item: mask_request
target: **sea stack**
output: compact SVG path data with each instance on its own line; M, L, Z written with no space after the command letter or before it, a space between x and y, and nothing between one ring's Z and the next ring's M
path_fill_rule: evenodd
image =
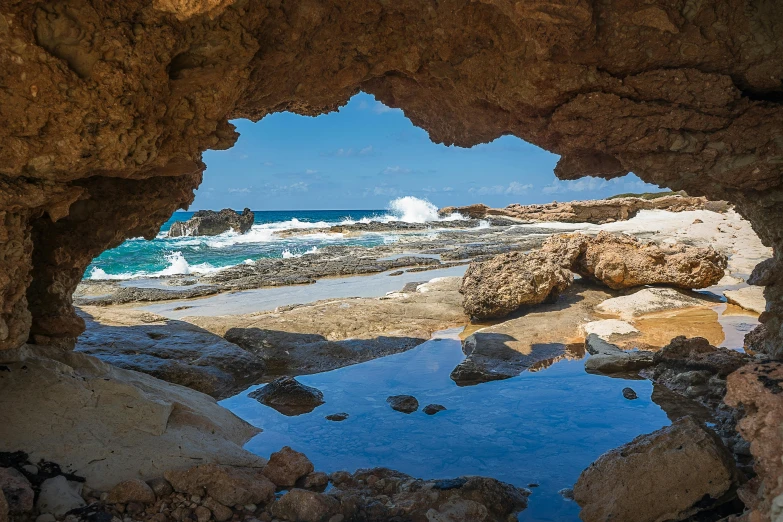
M218 235L229 230L242 234L247 233L251 228L254 222L254 214L249 208L245 208L240 215L232 209L223 209L218 212L210 210L202 210L195 212L191 219L184 222L178 221L173 223L168 233L168 237L193 236L211 236Z

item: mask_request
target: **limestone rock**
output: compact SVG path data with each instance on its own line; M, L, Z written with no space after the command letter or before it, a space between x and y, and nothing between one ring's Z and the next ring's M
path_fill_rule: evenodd
M328 415L325 418L330 421L336 422L340 422L346 420L349 416L349 414L342 412Z
M703 308L714 306L714 302L675 289L663 287L653 287L638 290L631 294L608 299L596 306L597 312L616 314L624 320L630 320L643 314L686 308Z
M230 520L233 516L233 511L228 507L222 504L211 497L204 498L203 506L209 509L217 522L224 522Z
M332 496L316 492L295 488L290 490L271 506L270 510L272 515L280 519L292 522L326 522L340 510L340 503Z
M689 417L684 417L670 426L635 439L629 443L606 453L583 471L574 487L574 498L582 508L580 518L586 522L613 520L633 520L639 522L662 522L668 520L682 520L703 509L719 503L735 484L736 476L733 459L717 435Z
M329 479L327 474L323 472L312 472L297 480L296 486L305 489L321 492L328 486Z
M240 215L231 209L224 209L218 212L209 210L202 210L195 212L191 219L185 222L178 221L173 223L168 233L168 237L191 236L214 236L230 230L240 234L247 233L253 225L254 219L254 213L246 207Z
M84 507L86 504L81 495L82 483L67 480L65 476L59 475L58 476L45 480L41 485L36 507L40 513L49 513L59 518L63 516L71 510Z
M408 414L412 413L418 410L419 406L418 400L414 397L409 395L395 395L387 398L386 401L393 410Z
M169 320L159 317L155 324L114 325L108 320L104 323L94 320L84 313L88 327L84 334L77 341L76 350L96 357L118 367L142 372L172 383L186 386L214 397L219 400L232 396L259 382L265 371L266 365L263 359L212 333L182 321Z
M755 286L748 286L735 290L730 290L724 291L724 295L729 303L734 304L743 308L760 314L765 312L767 303L763 293L763 287Z
M603 373L608 374L622 372L633 372L651 366L653 362L653 352L639 350L627 351L605 341L596 334L588 334L585 343L585 348L592 355L585 360L585 370L589 372Z
M661 246L650 243L645 244L630 236L612 234L602 231L594 238L588 241L583 255L579 257L574 269L580 275L597 280L613 289L622 289L651 284L665 284L685 289L704 288L715 284L723 277L727 262L727 257L710 248L689 247L684 245L668 246Z
M514 252L496 256L488 261L471 263L464 276L460 291L463 295L463 306L466 313L472 317L480 319L504 317L522 306L542 303L548 298L555 297L569 286L574 281L571 272L557 264L545 254L538 252L528 254Z
M9 522L9 507L3 492L4 491L0 490L0 522Z
M34 504L34 492L31 484L25 476L14 468L0 468L0 490L3 494L8 513L12 515L20 515L32 511Z
M780 515L779 499L783 492L783 483L779 480L783 473L783 434L780 429L783 424L783 402L780 397L783 392L783 363L777 362L749 364L730 374L727 380L727 392L724 400L730 407L744 407L745 416L738 422L738 430L746 440L750 441L750 450L755 460L754 469L758 474L758 478L743 488L748 492L741 497L752 511L750 520L773 520Z
M51 348L27 346L13 351L0 351L0 363L9 371L0 371L0 451L26 451L33 462L43 459L55 462L87 479L86 486L106 492L120 481L132 478L150 479L161 476L166 470L190 467L194 459L204 462L219 462L231 465L262 466L264 460L242 449L242 445L259 431L220 406L210 397L190 389L170 384L147 375L114 367L93 357Z
M311 412L317 407L324 403L322 392L315 388L303 385L292 377L280 377L261 388L250 393L249 397L276 410L285 415L294 416Z
M174 470L168 471L163 475L171 484L175 491L191 495L208 496L225 506L242 506L246 504L265 504L273 499L275 487L262 472L260 468L246 468L213 464L206 464L193 467L186 470Z
M439 404L429 404L423 408L423 412L428 415L434 415L439 412L447 409L443 406Z
M156 496L152 488L144 481L137 479L131 479L119 483L110 490L107 497L106 502L113 504L125 504L129 502L137 502L145 504L150 504L155 502Z
M161 477L157 477L146 482L153 491L158 498L161 498L169 495L173 492L173 488L169 482L165 478Z
M278 487L289 487L294 486L299 479L313 472L314 467L311 461L303 454L285 446L279 451L272 454L267 464L263 469L264 475Z

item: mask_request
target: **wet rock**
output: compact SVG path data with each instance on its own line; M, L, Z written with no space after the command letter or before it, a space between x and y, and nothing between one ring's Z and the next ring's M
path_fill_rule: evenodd
M296 487L320 492L324 491L328 484L329 479L327 474L323 472L312 472L296 481Z
M0 438L6 447L24 450L34 463L42 459L66 463L85 477L87 486L104 492L129 477L148 479L160 476L162 469L181 469L195 462L220 462L248 466L265 464L263 459L243 449L242 445L259 431L216 403L213 398L185 387L170 384L145 374L117 368L93 357L51 348L27 346L18 350L0 352L0 363L10 371L0 371L0 397L17 397L25 399L5 402L0 410ZM11 357L11 361L2 361L3 356ZM41 433L40 426L47 426L47 430Z
M0 468L0 490L4 496L5 501L8 513L12 515L18 515L32 511L34 504L34 492L31 484L27 478L21 473L15 469L10 468Z
M661 287L653 287L639 290L631 294L608 299L599 304L596 308L598 312L618 315L624 320L631 320L639 316L651 313L688 308L707 308L715 305L716 303L696 294L690 295L676 289Z
M752 512L749 520L769 520L770 514L773 521L781 514L780 501L783 491L783 484L780 479L783 475L783 433L780 428L783 424L783 363L777 362L747 364L727 377L727 392L724 399L727 404L735 408L744 407L744 415L737 425L738 430L746 440L750 442L750 451L755 459L754 468L759 477L742 487L740 495Z
M247 233L252 227L254 220L254 213L246 207L240 215L232 209L224 209L220 211L202 210L195 212L191 218L185 222L176 221L172 224L168 233L168 237L192 236L214 236L230 230L240 234Z
M565 500L572 501L574 500L574 490L571 488L564 488L558 491L558 492Z
M284 520L294 522L326 522L340 510L340 502L331 496L316 492L296 488L290 490L270 507L271 515Z
M349 416L349 414L343 412L327 415L325 418L330 421L339 422L346 420Z
M322 392L315 388L303 385L292 377L280 377L261 388L249 394L251 398L276 410L285 415L294 416L308 413L324 403Z
M760 314L765 312L767 303L763 293L764 288L757 286L748 286L735 290L730 290L724 291L724 295L729 303L734 304L743 308Z
M704 509L712 507L727 499L736 483L736 472L732 457L716 434L687 416L656 432L638 437L629 443L606 453L583 471L574 487L574 499L583 508L579 516L586 522L613 520L633 520L639 522L654 522L666 520L682 520Z
M9 522L9 507L3 492L4 491L0 490L0 522Z
M79 508L84 507L86 504L81 495L82 484L68 480L61 475L56 477L45 480L41 485L36 505L36 509L41 513L50 513L56 517L62 517L70 511Z
M156 496L151 487L143 481L136 479L129 479L118 484L108 492L108 496L106 502L114 504L125 504L129 502L137 502L146 504L155 502Z
M521 367L518 371L509 369L505 370L500 369L495 361L487 360L479 361L471 359L467 359L459 364L451 371L450 378L459 386L470 386L492 381L497 380L504 380L515 376L522 372L527 367Z
M423 408L423 412L428 415L434 415L439 412L447 409L443 406L439 404L429 404Z
M622 289L651 284L665 284L687 289L704 288L717 283L724 275L727 264L727 257L711 248L699 248L682 245L664 246L642 242L635 238L624 234L612 234L602 230L596 237L587 241L584 251L572 268L582 276L594 279L613 289Z
M294 486L299 479L306 476L314 471L314 467L311 461L302 453L296 451L286 446L279 451L272 454L267 464L263 469L263 474L278 487L289 487Z
M274 496L275 486L262 472L260 468L244 468L214 464L206 464L193 467L186 470L171 470L164 473L165 478L169 481L175 491L203 497L208 496L224 506L242 506L246 504L264 504L270 501Z
M139 371L169 382L188 387L212 396L219 400L236 394L259 382L266 369L265 361L257 355L245 350L215 334L183 321L167 320L162 317L142 318L146 321L158 319L155 324L114 325L111 320L115 318L99 309L100 317L106 324L93 319L87 314L80 314L86 319L87 329L77 342L76 351L95 356L106 362L125 369Z
M629 400L634 400L638 398L638 396L636 392L631 388L629 387L625 387L627 388L623 388L622 393L623 397Z
M471 521L475 520L496 521L510 520L526 507L529 491L490 478L478 477L462 477L454 479L426 481L384 468L357 470L353 475L346 472L332 473L331 478L334 487L329 493L341 501L342 511L348 521L362 512L362 520L373 522L393 520L397 517L403 520L418 520ZM475 518L459 518L468 515Z
M602 373L606 374L637 371L653 365L653 353L648 351L641 351L637 350L629 351L622 350L618 347L605 341L596 334L588 334L585 343L585 348L592 355L585 360L585 370L589 372Z
M524 305L535 305L543 302L551 296L553 298L566 289L573 281L572 273L558 264L547 254L540 252L529 253L513 252L496 256L488 261L471 263L465 274L459 291L463 294L463 308L468 315L478 319L497 318L504 317Z
M412 413L418 410L419 404L415 397L408 395L395 395L387 398L386 401L390 406L393 409L400 412L408 414Z

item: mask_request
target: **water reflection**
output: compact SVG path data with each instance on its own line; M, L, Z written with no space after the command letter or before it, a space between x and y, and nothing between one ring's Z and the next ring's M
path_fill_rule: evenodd
M469 474L489 476L521 486L537 482L528 508L520 516L520 520L555 521L578 520L578 506L557 494L560 489L573 486L581 471L602 453L670 423L665 413L651 400L652 384L646 381L618 379L584 373L583 360L554 360L545 371L529 372L507 379L466 387L456 386L449 374L465 358L456 329L407 352L316 375L297 377L302 383L322 390L326 404L305 415L289 418L247 397L247 392L221 403L243 418L265 430L247 444L247 449L266 456L287 444L309 456L319 471L385 466L422 478L446 478ZM414 395L422 404L437 403L448 408L433 417L419 411L408 416L392 410L386 403L386 397L402 393ZM350 416L342 422L330 422L324 416L343 411ZM622 388L632 387L640 398L632 401L623 398Z

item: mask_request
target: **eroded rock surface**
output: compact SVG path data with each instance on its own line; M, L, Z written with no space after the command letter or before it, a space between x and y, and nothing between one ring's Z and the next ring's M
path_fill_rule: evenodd
M249 396L259 402L276 410L285 415L294 416L308 413L324 403L323 394L318 389L301 384L292 377L284 376L278 378L261 388L250 393Z
M232 209L224 209L220 211L202 210L195 212L191 218L185 222L177 221L172 224L168 232L168 237L191 236L214 236L230 230L240 234L248 233L254 222L254 214L249 208L245 208L240 215Z
M582 472L574 488L574 498L582 508L580 518L586 522L613 520L632 520L642 522L662 522L668 520L682 520L700 511L726 500L736 483L737 477L732 457L716 434L688 416L658 431L638 437L628 444L607 452Z

